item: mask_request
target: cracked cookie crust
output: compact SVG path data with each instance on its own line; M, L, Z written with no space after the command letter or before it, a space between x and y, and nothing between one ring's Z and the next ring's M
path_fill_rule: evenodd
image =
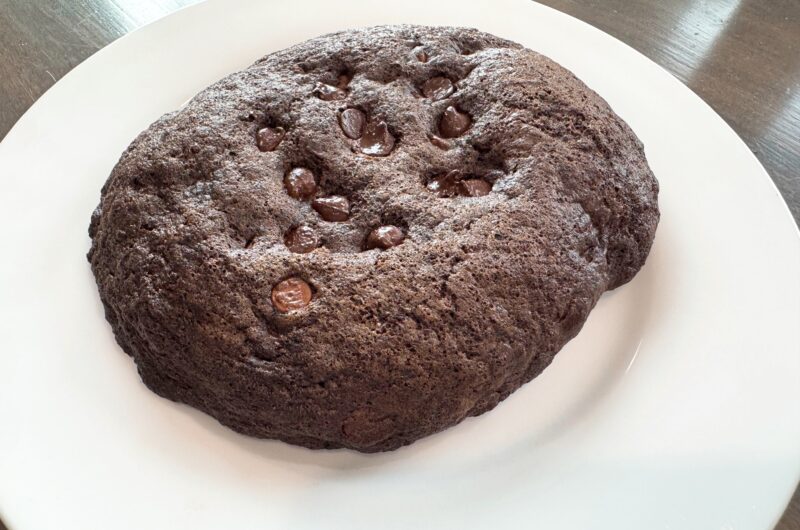
M127 148L102 190L101 201L91 220L89 259L109 321L120 345L135 361L144 383L160 395L199 408L238 432L318 448L345 447L368 452L394 449L486 411L541 372L580 328L601 294L630 280L646 260L658 222L657 185L637 137L597 94L555 62L509 41L470 28L387 26L329 34L269 55L198 94L186 106L157 120Z

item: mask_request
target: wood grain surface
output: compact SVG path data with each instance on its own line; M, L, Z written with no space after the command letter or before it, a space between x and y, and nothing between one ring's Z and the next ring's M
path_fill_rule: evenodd
M796 221L800 221L800 0L541 0L545 4L583 20L624 41L667 69L709 103L740 135L766 168L786 200ZM0 138L4 137L16 121L41 94L76 65L113 40L138 27L198 0L0 0ZM800 530L800 495L796 491L792 502L776 528L780 530Z

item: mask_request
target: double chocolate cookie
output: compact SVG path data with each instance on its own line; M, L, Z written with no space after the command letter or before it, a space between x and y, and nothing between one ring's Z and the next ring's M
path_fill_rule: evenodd
M197 407L239 432L317 448L347 447L363 451L391 450L484 412L542 371L566 342L577 333L601 294L630 280L646 260L658 221L657 184L635 135L598 95L553 61L516 44L476 30L444 27L390 26L330 34L269 55L198 94L186 106L156 121L127 148L102 190L101 202L92 217L90 261L107 315L120 346L133 357L144 382L159 395Z

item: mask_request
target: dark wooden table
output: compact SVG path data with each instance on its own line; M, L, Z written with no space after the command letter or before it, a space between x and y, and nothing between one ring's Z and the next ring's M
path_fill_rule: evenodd
M735 129L765 166L788 203L796 221L800 221L800 0L542 0L545 4L584 20L631 45L667 69L702 97ZM105 0L0 0L0 139L26 110L48 87L94 52L125 33L197 0L140 0L136 2L116 2ZM800 495L796 492L792 503L778 526L777 530L800 530Z

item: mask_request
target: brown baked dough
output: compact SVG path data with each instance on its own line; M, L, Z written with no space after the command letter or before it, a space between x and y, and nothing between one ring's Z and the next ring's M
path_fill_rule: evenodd
M159 119L131 143L109 177L91 222L89 257L107 317L122 348L132 356L146 385L162 396L199 408L238 432L316 448L345 447L367 452L393 449L485 412L542 371L566 342L576 335L601 294L630 280L646 260L658 222L657 185L638 139L606 102L558 64L516 44L470 28L387 26L329 34L272 54L204 90L182 108Z

